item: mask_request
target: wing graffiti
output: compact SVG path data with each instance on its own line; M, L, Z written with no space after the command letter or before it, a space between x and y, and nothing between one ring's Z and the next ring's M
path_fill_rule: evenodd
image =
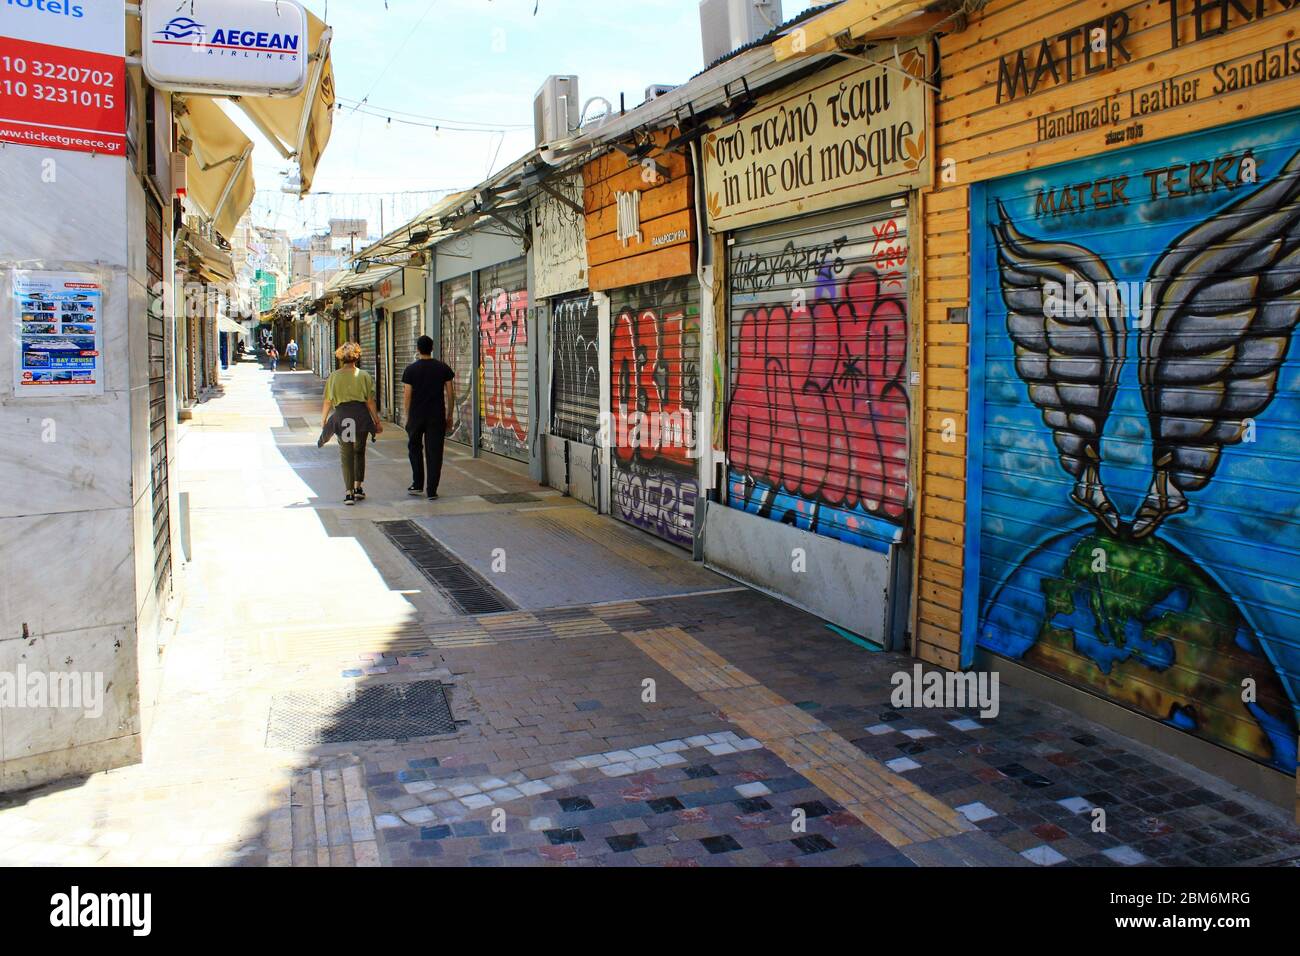
M1051 428L1062 467L1077 481L1070 497L1114 532L1119 532L1119 514L1107 496L1100 477L1100 440L1115 396L1124 359L1126 336L1123 308L1113 276L1104 261L1081 245L1032 239L1018 231L999 202L999 220L993 227L997 242L1003 298L1007 308L1007 327L1015 348L1015 365L1046 425Z
M1152 432L1153 477L1149 491L1133 520L1132 533L1137 539L1153 533L1167 517L1187 510L1186 494L1204 487L1215 474L1224 447L1241 442L1248 420L1261 413L1274 398L1279 372L1300 314L1300 156L1297 152L1273 181L1223 209L1213 218L1186 231L1162 254L1150 271L1142 330L1139 334L1139 381Z

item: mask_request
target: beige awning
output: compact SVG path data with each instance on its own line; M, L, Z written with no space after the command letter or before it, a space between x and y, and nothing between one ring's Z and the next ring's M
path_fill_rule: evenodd
M185 263L190 270L210 282L228 283L234 281L234 269L230 253L187 227L181 227L176 238L177 258Z
M212 220L217 231L228 238L254 198L255 189L251 159L253 143L210 97L187 96L183 98L184 112L178 119L179 125L192 144L187 163L187 191L189 198Z
M222 314L218 316L218 327L220 331L247 336L251 334L248 328L232 319L226 315Z
M308 81L302 92L290 98L248 97L235 98L236 102L285 159L297 161L300 175L299 196L309 192L320 159L330 138L335 97L334 77L330 53L332 29L310 12L306 11L308 19L308 42L312 52L308 70Z
M370 268L363 272L357 272L349 270L339 271L327 284L324 291L326 295L372 288L402 271L400 266L385 268Z

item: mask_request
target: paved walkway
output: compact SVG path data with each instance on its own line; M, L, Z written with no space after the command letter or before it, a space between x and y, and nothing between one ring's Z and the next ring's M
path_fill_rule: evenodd
M250 364L233 369L222 396L200 407L181 438L178 482L191 495L194 554L184 573L182 627L166 650L162 690L143 764L0 801L0 864L485 865L1097 865L1277 863L1300 858L1300 832L1281 812L1133 743L1004 687L999 717L983 722L972 712L890 707L891 674L912 667L903 656L867 652L801 612L711 575L679 553L504 468L451 451L438 503L408 498L404 438L393 429L370 448L366 503L344 508L336 451L314 447L320 385L309 372L271 374ZM462 615L394 545L382 524L409 519L430 532L519 608L493 615ZM289 718L311 702L334 701L317 729L339 731L428 701L430 682L446 687L455 729L439 735L320 745L285 743L306 726ZM1105 809L1105 831L1094 832L1094 808Z

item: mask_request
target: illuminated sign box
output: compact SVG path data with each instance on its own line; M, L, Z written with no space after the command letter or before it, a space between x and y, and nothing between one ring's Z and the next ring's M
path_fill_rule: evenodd
M309 53L307 19L303 7L293 0L195 0L179 5L173 0L146 0L142 5L143 66L147 79L156 87L172 91L238 95L294 96L306 86Z

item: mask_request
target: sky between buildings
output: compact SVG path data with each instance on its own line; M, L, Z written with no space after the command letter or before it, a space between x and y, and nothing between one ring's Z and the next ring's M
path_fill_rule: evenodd
M305 5L334 28L333 62L341 110L335 112L333 135L309 197L302 202L278 189L288 166L236 110L231 114L257 145L254 155L258 194L253 210L255 224L285 229L295 237L325 226L329 218L367 218L373 235L380 233L380 209L389 230L429 205L443 191L472 186L533 147L533 97L549 74L577 74L581 100L603 95L617 109L621 92L629 108L641 102L645 88L654 83L680 84L703 68L697 0L305 0ZM811 0L784 0L781 17L788 19L813 5ZM593 103L589 116L603 108Z

